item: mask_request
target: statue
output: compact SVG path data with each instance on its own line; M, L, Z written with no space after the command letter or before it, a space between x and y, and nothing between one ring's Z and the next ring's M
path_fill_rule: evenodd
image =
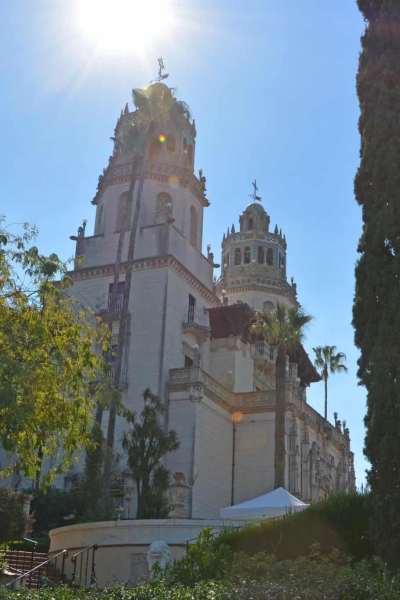
M206 191L206 178L203 174L203 169L199 169L198 174L199 172L199 180L201 184L204 195L205 195Z
M157 563L159 567L163 570L171 563L172 557L170 549L167 543L163 541L155 541L151 543L151 544L147 553L147 560L148 566L150 573L150 577L152 576L153 566Z

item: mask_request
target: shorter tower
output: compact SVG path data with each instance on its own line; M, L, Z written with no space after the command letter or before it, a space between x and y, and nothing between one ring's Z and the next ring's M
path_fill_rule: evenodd
M286 238L276 225L273 233L270 229L270 217L262 205L254 202L247 206L239 218L240 226L240 231L236 233L234 224L223 237L222 244L221 277L217 285L217 293L224 303L232 304L239 301L246 303L255 310L272 309L280 302L289 305L297 305L296 292L296 284L292 281L291 286L286 279L286 253L287 247Z

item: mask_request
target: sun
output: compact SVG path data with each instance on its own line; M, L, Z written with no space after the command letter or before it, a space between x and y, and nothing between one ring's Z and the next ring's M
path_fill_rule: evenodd
M169 0L77 0L77 14L78 24L85 39L95 47L97 51L107 53L131 53L141 54L161 39L167 37L173 22L172 8Z

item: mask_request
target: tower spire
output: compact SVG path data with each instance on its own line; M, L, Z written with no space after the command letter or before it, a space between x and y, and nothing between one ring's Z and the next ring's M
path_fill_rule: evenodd
M163 72L165 68L162 56L157 59L158 61L159 66L158 73L158 77L154 80L149 83L151 84L155 83L159 83L163 80L169 77L169 74L165 73L164 75Z
M260 201L262 200L261 196L259 196L257 195L258 189L256 181L256 178L253 183L252 181L253 190L253 194L248 195L255 201Z

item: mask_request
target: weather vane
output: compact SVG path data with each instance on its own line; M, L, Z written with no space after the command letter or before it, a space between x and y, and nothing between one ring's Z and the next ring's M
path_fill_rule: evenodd
M262 199L261 197L257 195L258 189L256 182L256 180L255 179L253 183L252 181L252 185L254 189L253 194L248 195L255 200L261 201Z
M165 69L162 56L161 58L158 58L159 69L158 70L158 77L154 80L149 83L159 83L163 80L169 77L169 74L163 74L163 72Z

